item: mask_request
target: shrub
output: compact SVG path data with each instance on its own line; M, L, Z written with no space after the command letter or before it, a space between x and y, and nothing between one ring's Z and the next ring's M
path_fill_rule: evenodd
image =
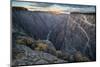
M22 37L18 37L16 41L17 44L21 44L29 46L33 44L33 39L29 37L24 37L26 36Z
M36 45L35 50L42 51L47 51L48 46L46 45L48 44L40 43L42 42L34 44Z
M78 62L82 62L89 61L89 58L85 56L82 55L81 52L77 51L79 52L76 52L76 54L74 56L75 61Z

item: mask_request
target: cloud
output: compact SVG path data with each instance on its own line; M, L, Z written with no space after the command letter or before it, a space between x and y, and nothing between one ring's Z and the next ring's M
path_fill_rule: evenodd
M29 6L33 6L34 8L34 6L39 7L48 7L52 5L53 4L45 3L33 3Z

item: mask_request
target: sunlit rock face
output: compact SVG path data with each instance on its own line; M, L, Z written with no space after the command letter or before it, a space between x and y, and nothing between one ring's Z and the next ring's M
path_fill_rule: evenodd
M74 54L78 51L79 51L84 55L91 59L91 60L95 60L96 56L95 57L96 53L96 43L95 39L96 41L95 34L96 36L95 31L96 26L95 23L95 14L79 14L81 13L75 14L76 13L72 14L56 14L48 12L34 11L35 12L23 10L14 10L12 13L12 22L14 31L24 32L26 34L23 34L31 37L35 40L47 40L51 41L57 50L60 50L68 53L73 55Z

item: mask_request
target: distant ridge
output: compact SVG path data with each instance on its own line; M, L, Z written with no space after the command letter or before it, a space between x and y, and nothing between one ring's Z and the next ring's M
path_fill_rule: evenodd
M12 10L23 10L27 11L28 9L24 7L12 7Z
M70 14L83 14L94 15L97 13L93 12L70 12Z

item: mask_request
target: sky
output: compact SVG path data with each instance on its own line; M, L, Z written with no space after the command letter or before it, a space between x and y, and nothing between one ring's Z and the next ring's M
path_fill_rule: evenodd
M27 10L36 11L54 11L58 12L56 11L61 12L59 11L68 12L76 12L74 11L79 12L95 12L95 6L91 5L82 5L68 4L55 3L51 3L37 2L31 2L27 1L29 2L23 1L17 1L13 0L12 2L12 6L23 7L25 7L29 9Z

